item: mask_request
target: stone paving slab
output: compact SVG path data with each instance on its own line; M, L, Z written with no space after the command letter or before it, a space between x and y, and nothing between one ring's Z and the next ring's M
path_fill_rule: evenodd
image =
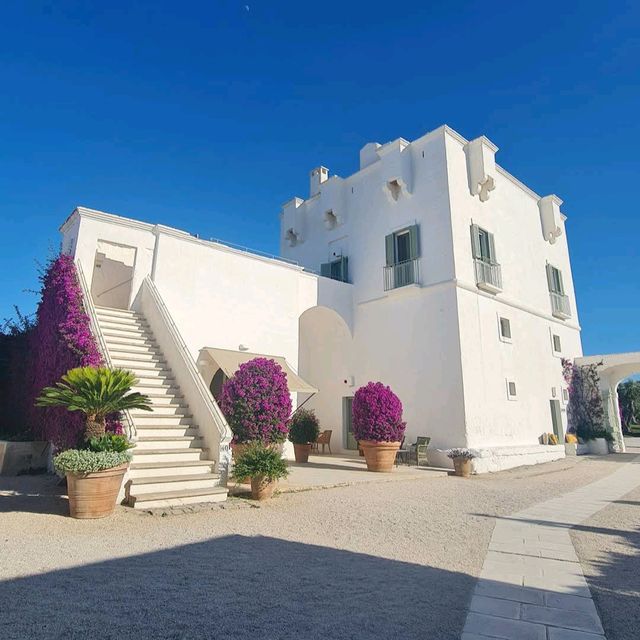
M520 640L605 640L604 630L569 534L571 528L624 495L640 483L639 456L609 476L591 484L497 521L470 606L461 640L503 639Z

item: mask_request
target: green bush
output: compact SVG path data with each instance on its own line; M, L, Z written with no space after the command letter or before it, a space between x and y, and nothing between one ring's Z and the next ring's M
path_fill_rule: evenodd
M286 463L282 458L278 450L271 446L266 446L258 440L248 446L244 452L235 463L232 476L235 479L240 481L245 478L263 477L268 480L271 481L286 477L289 473Z
M601 426L596 426L586 422L580 422L576 428L576 433L579 438L585 442L599 438L605 438L609 443L613 441L612 433L608 430Z
M295 444L305 444L315 442L319 435L319 421L313 410L305 409L299 409L293 415L290 421L289 430L289 440Z
M61 475L68 473L80 474L100 471L113 468L131 461L131 454L127 451L120 452L114 451L97 451L70 449L61 453L54 457L53 462L56 469Z
M105 434L104 436L98 437L94 437L90 439L88 449L94 452L108 451L113 452L124 452L136 445L131 443L125 435L113 434Z

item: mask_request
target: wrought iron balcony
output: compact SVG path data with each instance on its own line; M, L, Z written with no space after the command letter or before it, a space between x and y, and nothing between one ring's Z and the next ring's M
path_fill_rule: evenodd
M419 283L419 259L417 258L384 267L384 290L388 291L409 285Z
M497 293L503 290L502 283L501 266L495 262L494 264L475 258L474 263L477 287L492 293Z
M571 311L568 296L554 292L550 292L550 297L553 317L554 316L561 319L567 319L571 317Z

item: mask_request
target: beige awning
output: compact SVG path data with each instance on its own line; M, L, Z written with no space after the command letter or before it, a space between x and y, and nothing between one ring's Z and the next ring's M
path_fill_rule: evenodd
M309 393L317 393L317 389L308 383L293 371L286 361L284 357L268 355L258 354L245 351L242 352L223 349L207 347L201 350L201 354L206 353L223 370L227 377L231 377L236 372L240 365L253 359L259 357L268 358L275 361L281 366L287 377L287 381L290 392Z

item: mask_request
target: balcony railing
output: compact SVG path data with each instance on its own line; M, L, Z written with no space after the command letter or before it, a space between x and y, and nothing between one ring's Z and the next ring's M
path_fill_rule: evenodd
M417 258L384 267L384 290L387 291L413 284L419 283L419 261Z
M552 310L552 314L556 317L563 319L567 319L571 317L571 312L568 295L550 292L550 297Z
M502 283L501 266L498 264L492 264L478 259L474 259L476 282L478 287L492 293L496 293L502 291Z

